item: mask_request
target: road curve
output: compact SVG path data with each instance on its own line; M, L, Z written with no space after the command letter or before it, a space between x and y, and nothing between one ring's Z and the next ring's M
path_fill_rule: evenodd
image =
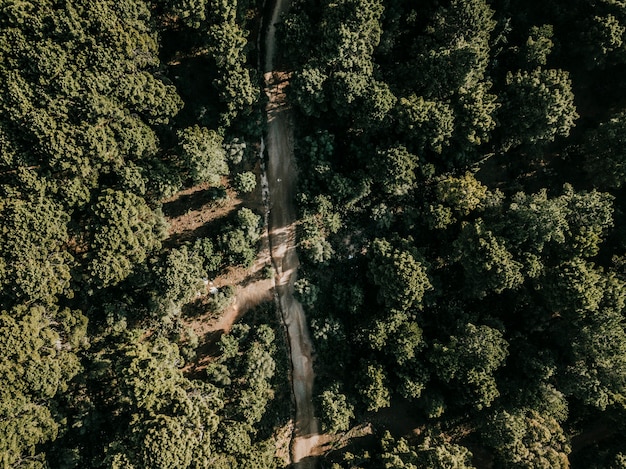
M267 113L268 123L266 141L266 148L268 155L267 173L269 189L270 210L268 220L270 246L273 265L275 269L275 284L281 313L286 327L290 348L292 370L291 375L293 396L296 412L296 419L291 447L291 459L295 467L304 469L316 467L316 459L311 455L318 439L318 424L314 414L312 396L314 375L312 367L312 344L303 308L293 295L299 262L296 250L296 235L295 230L296 214L294 203L296 192L296 170L293 152L293 132L290 113L282 90L287 76L275 68L274 62L275 50L275 26L283 12L289 8L289 0L275 0L270 22L266 29L264 71L266 92L268 96Z

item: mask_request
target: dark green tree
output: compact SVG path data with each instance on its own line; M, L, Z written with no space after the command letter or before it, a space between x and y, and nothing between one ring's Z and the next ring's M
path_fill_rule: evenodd
M436 375L443 381L451 384L459 394L459 401L472 405L478 409L489 407L500 394L494 374L503 365L508 355L508 344L501 332L486 325L476 326L469 322L446 342L434 342L430 356L430 361L434 367Z
M369 264L369 274L371 279L379 288L379 301L389 308L394 308L405 310L411 307L420 307L425 292L432 288L423 260L418 253L413 253L406 249L394 247L389 241L382 239L375 239L372 245L371 252L371 260Z
M506 88L502 96L503 105L499 113L499 118L502 128L506 130L503 146L505 150L522 144L531 145L551 142L558 136L567 137L578 116L574 102L571 81L567 72L562 70L536 68L531 71L519 71L515 73L508 73L506 79Z
M594 184L601 188L620 188L626 180L626 153L624 149L626 144L626 114L620 113L607 121L602 123L598 127L587 132L580 150L584 159L584 167Z

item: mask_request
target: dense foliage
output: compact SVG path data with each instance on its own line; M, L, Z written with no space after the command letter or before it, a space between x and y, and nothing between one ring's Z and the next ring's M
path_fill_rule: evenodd
M419 438L395 440L380 433L378 451L329 455L337 467L497 467L621 467L626 446L618 442L626 407L626 340L623 206L624 34L626 7L615 1L548 2L467 0L433 1L379 0L295 1L281 31L285 61L294 72L289 92L296 113L301 217L299 245L304 263L297 290L307 310L318 356L318 412L327 431L340 432L357 423L378 418L372 412L389 407L398 420L412 419L413 426L429 430Z
M374 422L374 436L368 447L331 451L324 462L335 468L626 468L626 272L625 187L626 175L626 5L614 0L294 0L280 28L280 62L292 74L286 91L295 123L299 194L298 246L302 263L295 289L308 315L316 353L316 408L323 432L342 433L361 422ZM195 367L198 339L184 324L185 315L209 279L232 267L247 268L254 262L263 218L246 206L190 235L170 238L162 201L191 186L201 186L215 200L225 200L227 185L243 196L255 192L254 153L264 127L258 37L263 4L249 0L3 0L0 7L0 462L14 468L271 468L285 465L276 458L275 430L289 418L286 355L271 310L257 311L213 343L212 354ZM206 306L216 315L231 300L232 289L222 288ZM420 430L407 435L385 431L394 418Z
M223 337L210 364L190 375L199 339L183 324L184 309L205 287L204 281L234 264L248 265L254 258L260 233L260 215L242 207L229 223L221 221L193 241L166 239L168 229L161 200L192 184L214 189L217 199L224 199L229 178L243 192L255 189L246 142L256 142L262 128L258 120L260 87L255 81L256 52L249 43L250 29L258 15L255 3L210 1L196 5L138 0L61 2L55 0L5 1L0 4L0 397L0 461L4 468L173 468L276 467L280 462L275 457L274 429L288 418L288 407L281 411L275 402L286 401L285 355L268 310L255 316L255 326L242 325ZM206 79L201 101L186 95L193 86L176 67L199 58L214 65L194 69ZM231 299L232 291L225 287L210 299L217 315Z

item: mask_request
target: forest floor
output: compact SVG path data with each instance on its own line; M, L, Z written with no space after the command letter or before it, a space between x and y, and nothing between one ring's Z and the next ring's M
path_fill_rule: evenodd
M270 189L269 235L272 262L275 272L275 282L280 308L287 331L292 365L291 378L296 415L291 451L292 461L297 468L314 468L318 464L315 457L318 444L318 423L315 417L312 398L314 375L312 365L312 344L303 307L293 296L299 262L296 250L296 213L294 201L297 194L296 187L297 170L295 164L293 150L293 130L290 111L285 99L284 88L287 78L285 73L275 70L274 64L275 50L275 24L279 21L280 15L289 8L289 0L276 0L265 38L265 52L264 75L268 99L267 112L268 122L266 142L269 162L267 172Z
M210 358L210 349L223 333L228 332L236 321L248 311L265 302L273 301L273 280L266 276L265 269L271 262L267 232L261 238L259 252L255 261L251 267L229 267L218 276L210 279L206 289L192 305L195 311L189 318L185 318L185 323L198 337L200 341L199 360L195 367L199 367ZM163 201L163 210L169 224L168 235L164 243L171 248L210 234L214 225L222 223L242 207L248 207L259 213L264 211L260 183L254 192L241 196L228 186L224 179L225 197L215 198L216 189L204 184L197 185L179 192L174 196ZM210 289L214 287L219 289L226 286L232 286L235 290L232 302L222 313L217 316L209 312L206 304L210 294ZM259 175L261 169L257 167L254 172Z

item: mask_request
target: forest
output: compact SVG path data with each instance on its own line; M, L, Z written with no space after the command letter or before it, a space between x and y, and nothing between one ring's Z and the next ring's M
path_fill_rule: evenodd
M278 62L284 74L297 163L297 244L300 262L295 294L304 307L314 344L315 409L326 444L315 461L318 467L336 469L545 469L549 468L626 469L626 204L626 2L615 0L293 0L278 24ZM0 0L0 467L22 469L289 468L289 428L293 416L289 362L284 327L272 300L256 305L225 333L198 334L197 324L216 320L232 305L241 285L226 282L234 272L251 272L259 262L267 228L261 203L259 151L267 123L260 41L272 2L245 0ZM196 212L187 194L195 190L215 215L190 229L176 229L176 221ZM264 265L258 274L272 278L272 266ZM207 282L227 279L209 294Z

